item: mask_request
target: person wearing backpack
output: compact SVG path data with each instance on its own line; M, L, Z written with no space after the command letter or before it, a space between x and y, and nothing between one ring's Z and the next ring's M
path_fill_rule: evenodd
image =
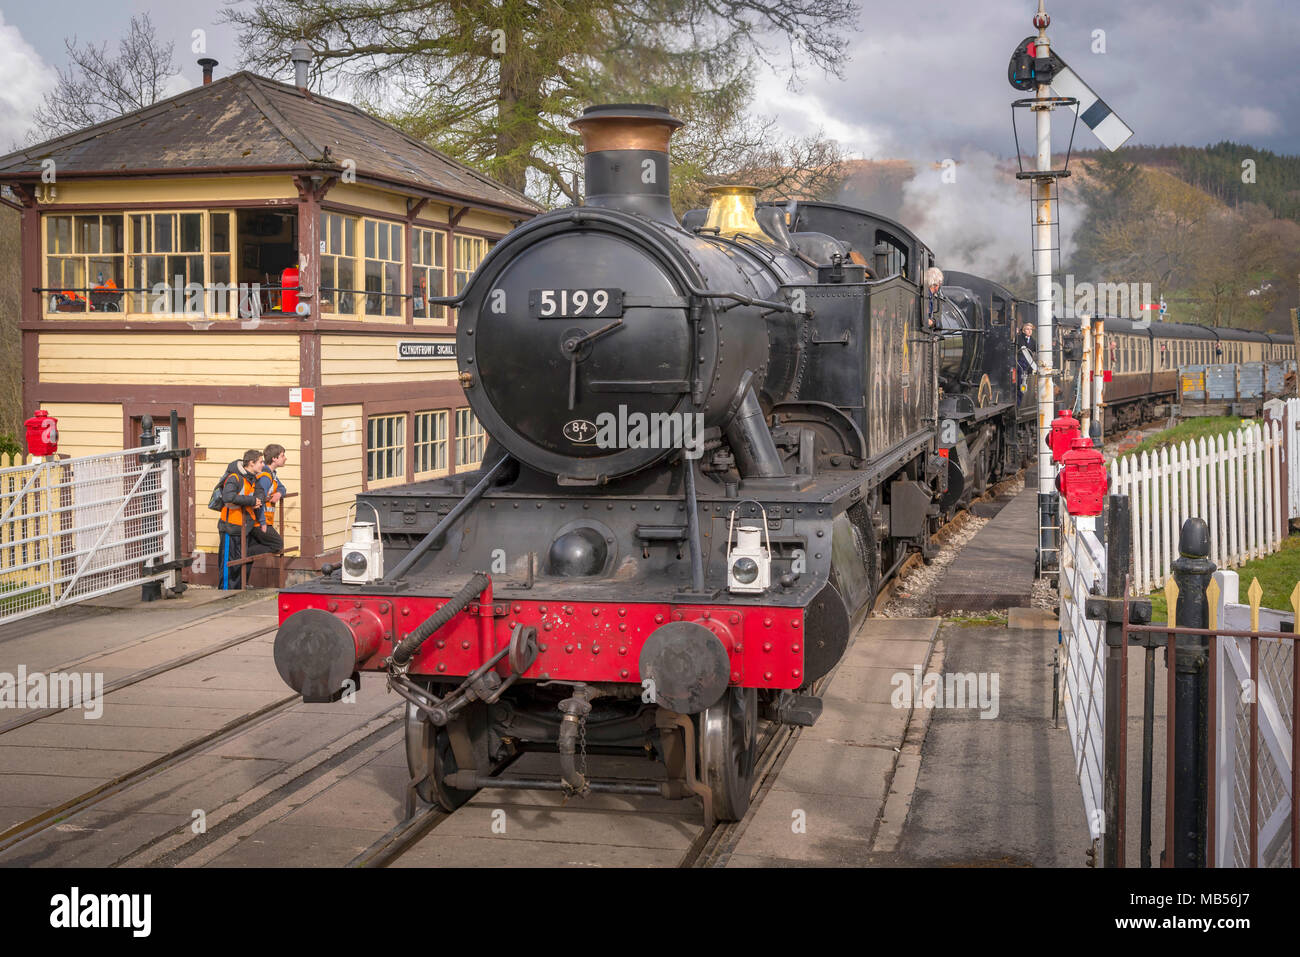
M264 496L264 525L250 533L250 537L269 547L272 553L279 553L283 551L284 545L280 531L275 527L275 518L277 507L283 507L281 503L287 489L278 476L278 468L283 467L287 459L287 453L282 445L273 443L267 445L264 451L264 463L257 475L257 486Z
M249 557L269 552L271 548L254 538L250 533L266 525L262 507L266 497L257 487L257 476L263 467L263 452L249 449L224 477L221 487L222 506L218 523L219 539L219 586L223 589L240 589L247 579L246 564L231 570L230 563L243 557L241 538L245 531L249 532L247 550Z

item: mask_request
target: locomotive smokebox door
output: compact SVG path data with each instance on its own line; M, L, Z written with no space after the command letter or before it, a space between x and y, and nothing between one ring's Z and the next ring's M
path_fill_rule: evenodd
M728 655L720 639L709 629L697 623L680 621L667 624L656 630L643 646L639 662L642 681L650 692L652 702L682 714L696 714L720 701L728 686L730 669Z

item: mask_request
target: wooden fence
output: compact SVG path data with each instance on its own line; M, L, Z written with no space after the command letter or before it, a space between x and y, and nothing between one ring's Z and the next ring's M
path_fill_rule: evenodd
M1287 534L1290 508L1289 484L1284 473L1283 427L1293 428L1291 420L1249 424L1234 432L1122 457L1110 463L1111 494L1126 495L1132 504L1132 591L1143 595L1163 586L1170 573L1172 561L1178 557L1178 535L1185 518L1202 517L1210 525L1210 557L1219 568L1233 567L1276 551Z

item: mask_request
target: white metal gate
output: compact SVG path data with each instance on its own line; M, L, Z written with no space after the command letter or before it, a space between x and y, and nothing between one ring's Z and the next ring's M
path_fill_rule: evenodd
M167 429L159 431L159 445L79 458L36 460L22 463L0 461L0 623L13 621L127 587L170 577L172 570L156 567L174 561L173 471L168 460L152 460L154 454L168 450L172 439Z
M1215 750L1215 867L1244 867L1250 864L1250 703L1257 700L1259 746L1256 757L1258 864L1265 867L1290 866L1291 786L1294 779L1292 737L1296 732L1293 710L1294 642L1260 637L1258 682L1251 679L1249 638L1217 638L1217 668ZM1238 573L1225 569L1214 574L1219 586L1217 616L1218 626L1228 630L1253 630L1250 605L1239 603ZM1260 607L1258 629L1281 630L1282 623L1295 615Z
M1081 791L1092 841L1100 840L1104 827L1104 766L1105 622L1087 619L1085 603L1089 595L1105 593L1107 576L1105 547L1095 530L1095 519L1081 519L1070 516L1063 500L1059 506L1062 524L1059 582L1059 614L1063 665L1062 700L1075 758L1076 775Z

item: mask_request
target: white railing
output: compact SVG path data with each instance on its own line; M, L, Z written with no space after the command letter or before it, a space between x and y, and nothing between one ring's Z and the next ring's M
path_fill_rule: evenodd
M0 623L16 620L144 582L165 579L169 572L151 570L154 565L174 561L172 498L173 473L167 462L148 461L147 454L167 450L170 438L163 429L158 446L78 458L14 460L0 459Z
M1172 561L1178 557L1178 535L1185 518L1200 517L1210 525L1210 557L1219 568L1233 567L1277 550L1287 533L1287 493L1282 484L1282 429L1280 423L1250 424L1235 432L1121 457L1110 464L1110 493L1128 496L1132 504L1132 594L1145 594L1161 587L1170 574Z
M1059 506L1062 522L1059 582L1059 623L1062 646L1062 700L1075 759L1076 777L1081 791L1091 837L1094 842L1102 837L1104 822L1104 770L1105 622L1086 618L1085 603L1089 594L1104 594L1106 586L1106 550L1095 530L1095 519L1081 519L1070 516L1063 500Z
M1294 780L1292 736L1295 732L1293 641L1259 637L1259 680L1251 679L1249 638L1217 638L1217 676L1215 722L1215 867L1245 867L1250 865L1250 703L1257 701L1259 747L1256 759L1257 786L1258 864L1264 867L1290 866L1290 798ZM1217 618L1218 626L1231 631L1252 631L1251 605L1238 603L1239 577L1234 571L1219 571L1214 576L1218 583ZM1259 608L1259 629L1279 632L1284 621L1295 621L1295 613Z

